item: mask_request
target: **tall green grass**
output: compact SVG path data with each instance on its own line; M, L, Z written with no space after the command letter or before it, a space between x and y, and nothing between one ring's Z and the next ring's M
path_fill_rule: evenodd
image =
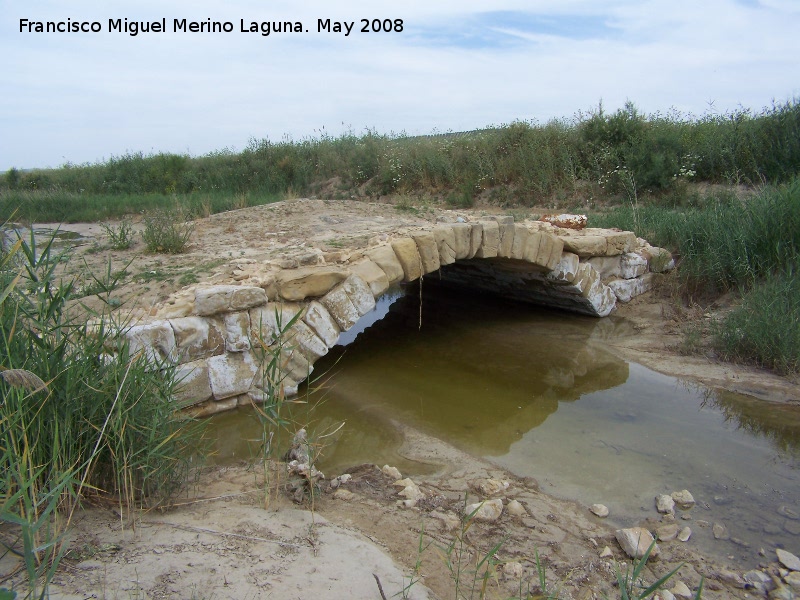
M0 181L0 214L19 208L21 219L65 221L96 220L163 206L169 199L177 197L186 206L199 197L210 199L216 213L221 203L217 195L229 198L244 195L262 198L315 193L326 180L336 179L344 198L356 191L375 196L399 193L448 195L456 190L459 204L469 205L476 195L491 189L504 201L524 205L540 204L552 197L582 193L590 183L598 194L625 194L620 174L631 177L643 193L667 194L687 181L760 184L785 182L800 172L800 104L796 100L755 111L743 110L723 115L642 115L631 103L610 115L601 108L544 124L518 122L466 133L410 137L403 134L380 134L374 131L277 142L255 139L241 152L226 150L195 158L183 155L130 153L96 164L66 165L58 169L25 171L11 169Z
M107 314L94 314L95 320L74 317L68 308L76 299L73 284L54 275L60 257L52 253L50 244L38 248L32 237L30 242L19 240L10 248L3 249L0 270L0 394L0 542L23 559L28 578L28 597L43 597L63 551L62 536L83 496L97 493L117 500L124 509L164 502L185 485L200 432L195 422L175 419L172 399L176 381L173 369L167 365L154 365L133 353Z
M753 198L740 199L733 196L711 197L692 208L676 209L652 204L620 206L607 213L591 216L591 225L635 230L642 237L676 252L680 260L680 273L684 291L713 298L726 291L735 290L743 294L741 305L713 327L714 346L724 358L756 363L783 373L800 372L800 221L800 179L796 178L786 185L766 188Z

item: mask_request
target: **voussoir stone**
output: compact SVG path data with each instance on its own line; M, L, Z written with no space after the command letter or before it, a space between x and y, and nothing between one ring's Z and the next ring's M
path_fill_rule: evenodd
M246 393L254 383L258 373L258 366L250 353L228 353L212 357L207 360L209 379L213 396L217 401Z
M419 279L423 273L422 260L418 251L416 242L411 238L401 238L392 241L391 246L403 271L405 281L413 281Z
M527 246L531 233L528 228L521 224L514 224L514 233L511 242L511 246L509 250L509 258L520 260L525 258Z
M499 238L499 224L495 221L482 221L483 230L481 243L475 255L478 258L492 258L498 256Z
M135 325L127 329L124 334L128 341L131 355L142 352L148 362L156 364L175 361L176 355L176 344L174 332L169 321L161 320Z
M224 312L243 310L266 304L268 299L265 290L260 287L250 286L218 285L220 286L198 287L195 292L195 313L200 316L209 316Z
M169 319L174 333L177 349L177 361L186 362L201 359L220 354L225 351L224 327L222 323L218 318L210 317L189 317Z
M291 320L305 307L301 304L272 302L264 306L260 306L249 311L251 342L257 347L265 345L270 346L275 342L281 331L285 330Z
M559 261L553 269L547 276L548 280L557 282L572 283L576 276L579 264L579 258L576 254L569 252L562 252Z
M339 326L324 306L318 302L314 301L307 306L303 319L316 333L329 349L337 343L340 333Z
M392 246L384 245L369 250L366 254L367 257L378 265L385 273L390 285L402 281L405 275L402 265L399 261L395 251Z
M369 259L365 259L351 266L351 272L361 278L369 285L372 295L376 298L382 295L389 287L389 281L387 276L383 269L376 263Z
M415 232L410 234L416 245L421 261L423 272L425 274L437 271L440 267L439 251L436 240L432 232L425 231L421 232Z
M334 267L314 266L283 270L276 277L279 295L286 301L300 301L310 297L321 297L336 285L345 279L350 273L346 270Z
M511 259L516 228L513 217L509 216L497 216L493 219L498 223L499 231L499 243L497 256Z
M455 232L451 226L438 226L433 229L432 233L437 246L440 265L448 265L455 262L457 253L457 245L455 237Z
M454 235L455 247L455 259L458 260L469 258L470 254L472 233L472 225L467 223L457 223L452 225L452 230Z

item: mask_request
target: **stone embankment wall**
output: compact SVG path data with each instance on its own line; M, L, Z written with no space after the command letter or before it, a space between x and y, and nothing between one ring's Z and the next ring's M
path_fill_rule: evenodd
M175 405L202 416L263 400L269 377L263 365L270 349L275 349L279 332L297 313L301 314L282 338L284 346L279 358L281 383L287 395L296 394L297 386L311 374L314 362L335 345L341 332L351 329L361 317L374 309L376 300L393 284L418 280L432 273L446 281L474 288L494 290L507 297L600 317L608 316L618 301L625 302L649 289L655 276L675 265L668 251L653 247L630 232L597 229L569 230L543 222L514 223L512 217L497 217L480 220L446 223L409 233L382 244L351 252L344 263L283 269L265 265L262 272L247 274L239 284L190 287L163 317L137 323L125 331L134 351L143 351L153 362L176 364L181 383Z

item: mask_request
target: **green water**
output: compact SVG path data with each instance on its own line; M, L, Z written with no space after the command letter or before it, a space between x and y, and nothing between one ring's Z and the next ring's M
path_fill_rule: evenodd
M344 428L331 438L319 465L330 475L361 462L389 463L412 475L432 468L407 462L396 454L401 440L392 425L393 419L415 427L473 454L487 458L518 475L537 478L544 492L589 504L600 502L610 507L612 524L628 526L655 513L654 495L688 488L699 502L685 523L694 530L691 544L745 566L758 563L758 550L779 547L800 553L800 505L800 408L768 404L748 397L691 386L611 355L603 346L635 332L623 318L596 319L548 311L465 292L442 289L425 282L421 329L418 292L385 297L375 312L365 318L366 328L357 335L352 331L342 338L347 347L338 347L316 365L316 373L326 372L323 389L308 396L309 404L293 405L294 419L321 434L345 422ZM244 410L215 417L218 460L247 459L255 451L259 428L252 414ZM727 527L731 540L714 540L710 525L719 522Z

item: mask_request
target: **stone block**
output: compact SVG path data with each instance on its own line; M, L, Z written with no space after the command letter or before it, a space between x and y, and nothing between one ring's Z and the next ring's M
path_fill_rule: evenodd
M670 252L662 248L647 245L636 252L647 261L650 272L661 273L674 269L675 262Z
M225 328L225 349L229 352L242 352L249 351L251 347L250 340L250 320L248 311L240 311L242 312L226 313L222 317Z
M513 217L509 216L497 216L493 218L498 224L499 230L499 243L497 256L507 258L512 258L512 249L515 236L515 225Z
M365 281L368 285L371 291L372 295L376 298L382 295L388 288L390 284L387 276L383 269L370 259L365 259L350 266L351 272Z
M593 257L589 258L587 262L599 273L602 279L616 278L621 276L621 266L622 256L620 255L610 257L604 256Z
M210 386L209 371L205 360L199 360L177 365L175 373L176 386L175 395L175 403L180 408L204 402L212 398L212 391Z
M632 279L643 275L648 272L648 261L640 255L635 253L626 253L621 255L620 264L620 276L624 279Z
M320 337L303 321L299 320L293 326L288 335L289 344L295 346L311 363L328 353L328 347Z
M283 374L294 382L301 382L308 378L313 371L313 366L300 351L296 351L286 353L281 363L281 370ZM296 383L294 392L296 395Z
M631 279L620 279L609 282L608 286L614 293L619 301L626 303L635 297L651 289L654 275L650 273L644 274L646 275Z
M349 272L343 269L334 267L314 266L280 271L276 279L279 295L286 301L299 301L309 298L322 296L348 276Z
M456 223L452 225L455 244L455 259L458 260L465 259L470 257L472 230L472 225L467 223Z
M569 252L562 252L561 258L552 271L547 276L548 280L557 282L572 283L577 273L579 265L579 258L576 254Z
M254 383L257 378L259 369L251 353L246 352L242 353L228 353L207 359L208 372L211 390L214 398L219 400L246 393Z
M197 288L195 292L195 311L198 316L209 316L224 312L243 310L262 305L267 303L267 296L265 291L262 287L248 286L221 285Z
M518 224L514 224L514 235L512 241L512 246L508 256L514 259L523 260L525 256L529 238L530 238L530 231L524 225Z
M539 254L536 263L551 272L560 261L563 250L563 241L559 238L551 234L542 232L540 239Z
M376 305L375 299L371 292L370 288L364 280L356 275L352 275L345 280L342 285L359 316L359 318L374 309Z
M271 302L267 305L253 309L249 311L250 323L250 338L252 345L257 347L262 344L271 345L275 342L281 330L283 330L296 314L304 309L303 304Z
M208 317L184 317L169 320L174 332L177 349L177 362L186 362L221 354L225 351L224 326L218 318Z
M418 251L416 242L411 238L401 238L396 240L392 241L391 246L395 254L398 261L402 267L405 281L413 281L420 278L423 274L422 267L422 260Z
M565 250L574 253L583 258L598 256L607 256L608 243L605 235L584 235L582 236L574 236L562 237Z
M609 256L624 254L632 251L636 248L637 242L635 234L631 232L619 232L606 235L607 243L607 249L605 254Z
M174 332L168 320L160 320L146 323L135 325L125 331L125 337L128 338L131 356L141 352L147 361L156 365L174 362L177 357L177 350Z
M382 269L386 275L390 285L402 281L405 275L403 268L395 252L391 246L385 245L372 249L365 254Z
M602 283L598 277L595 282L589 290L585 297L589 301L593 308L595 315L599 317L604 317L612 312L616 305L617 297L609 286Z
M456 261L457 247L454 230L451 226L438 226L433 229L432 233L437 246L440 265L448 265Z
M499 238L499 224L495 221L482 221L483 230L482 241L475 255L478 258L492 258L498 256Z
M427 231L421 232L414 232L410 234L412 238L416 243L422 266L423 274L430 273L436 271L440 268L439 251L436 241L432 233Z
M327 310L342 331L346 331L356 323L361 315L352 303L344 286L340 284L319 301Z
M466 258L471 258L475 257L477 253L481 246L483 239L483 223L473 223L471 231L470 250L469 254Z
M311 327L328 348L332 347L337 343L340 332L339 326L324 306L318 302L314 301L309 304L303 317L304 322Z

